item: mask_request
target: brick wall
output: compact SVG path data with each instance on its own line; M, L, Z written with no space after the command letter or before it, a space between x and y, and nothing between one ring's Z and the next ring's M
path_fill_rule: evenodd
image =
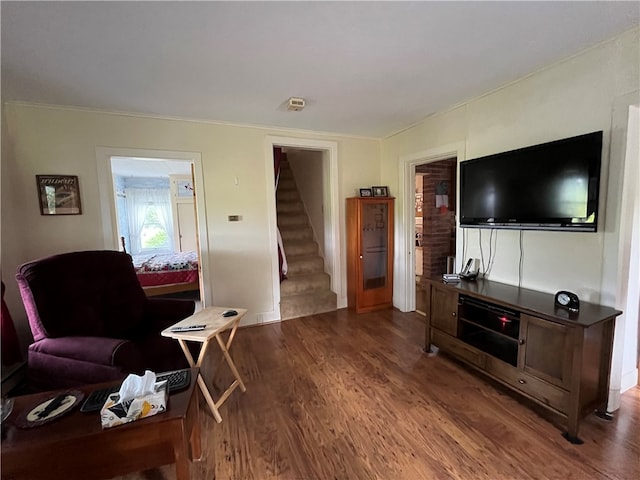
M456 159L450 159L417 166L416 173L423 173L423 235L422 239L423 251L423 276L428 277L441 274L446 272L446 260L448 255L455 255L455 235L456 185L455 181L456 173ZM441 193L443 187L447 187L448 208L436 208L436 194Z

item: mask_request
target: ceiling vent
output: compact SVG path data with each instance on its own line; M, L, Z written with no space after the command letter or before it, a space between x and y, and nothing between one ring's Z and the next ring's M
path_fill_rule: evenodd
M299 111L303 109L305 105L305 100L302 98L295 97L291 97L288 101L288 110L291 111Z

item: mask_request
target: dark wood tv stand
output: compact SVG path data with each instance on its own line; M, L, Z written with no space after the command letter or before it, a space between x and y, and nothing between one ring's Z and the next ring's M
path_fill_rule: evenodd
M482 279L451 284L444 284L439 277L422 281L425 287L426 319L425 351L431 351L431 344L436 345L440 350L470 366L560 416L566 424L565 438L573 443L581 444L578 434L580 418L595 410L605 417L611 417L606 413L615 317L623 313L613 308L581 302L579 314L569 315L568 311L554 306L554 295Z

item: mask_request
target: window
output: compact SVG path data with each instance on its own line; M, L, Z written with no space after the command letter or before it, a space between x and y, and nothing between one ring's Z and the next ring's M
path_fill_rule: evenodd
M153 250L170 250L170 236L169 234L159 219L157 208L155 205L150 204L147 207L140 235L140 243L142 251Z
M136 255L142 253L148 253L173 252L173 228L171 204L169 189L149 189L125 188L126 202L126 208L128 220L129 242L131 254Z

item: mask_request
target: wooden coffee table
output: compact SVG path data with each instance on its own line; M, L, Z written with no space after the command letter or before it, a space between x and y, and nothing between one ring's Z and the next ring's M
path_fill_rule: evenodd
M176 479L189 480L190 459L198 459L201 455L199 405L196 384L198 376L198 368L191 368L191 382L188 388L170 394L166 412L124 425L102 430L99 412L83 413L76 406L73 412L50 423L35 428L21 429L13 423L23 411L52 396L52 392L15 397L13 412L3 425L6 434L1 442L2 479L49 479L104 479L176 462ZM73 388L87 394L93 391L120 382L109 382L102 384Z

